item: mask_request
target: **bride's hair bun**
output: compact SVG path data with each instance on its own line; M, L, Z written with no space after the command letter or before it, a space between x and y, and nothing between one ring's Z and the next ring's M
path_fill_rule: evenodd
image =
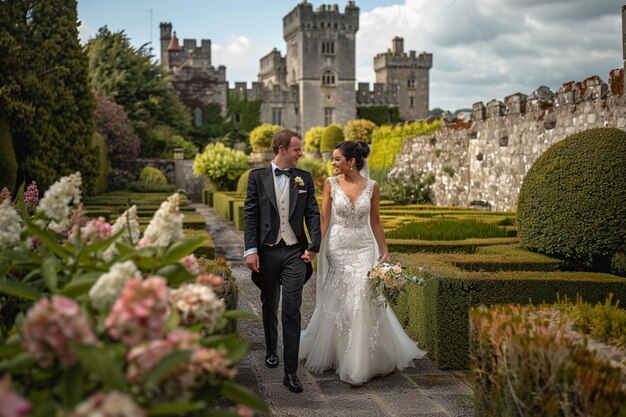
M366 159L369 155L371 150L369 146L366 142L360 141L356 142L357 146L357 150L364 159Z

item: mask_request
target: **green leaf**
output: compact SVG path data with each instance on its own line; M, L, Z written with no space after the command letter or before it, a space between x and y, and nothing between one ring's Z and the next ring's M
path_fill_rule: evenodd
M165 324L164 328L164 332L167 333L177 328L180 322L180 316L176 309L172 309L170 314Z
M147 416L161 416L181 414L197 411L204 409L207 405L203 402L187 403L189 402L169 402L156 405L152 407L147 410Z
M127 255L135 252L136 248L134 246L129 243L125 241L120 241L115 243L115 246L119 253L123 256L123 255Z
M65 295L72 297L76 297L87 293L95 283L102 274L104 272L98 271L92 271L94 272L89 272L73 277L70 282L65 285L61 292Z
M24 348L18 345L8 345L4 344L6 345L0 345L0 359L12 358L17 356L18 355L23 352L25 352Z
M32 287L26 284L16 281L10 281L0 281L0 293L11 295L29 300L36 301L41 297L41 294Z
M228 319L248 319L257 320L260 318L255 314L238 310L230 310L223 313L222 317Z
M28 223L26 226L27 231L41 240L49 250L55 254L62 259L65 264L71 254L57 242L56 238L47 231L40 228L33 223Z
M260 411L269 412L267 405L254 392L247 388L231 381L225 381L222 386L221 393L222 395L236 403L242 404Z
M149 387L157 384L164 378L168 376L181 365L189 360L193 352L186 350L172 352L163 358L146 376L145 381L145 385Z
M0 373L8 372L12 374L18 374L24 371L31 369L37 362L36 358L27 352L23 352L12 358L6 362L0 363Z
M182 265L178 264L170 264L162 267L155 272L155 274L165 277L170 285L177 286L183 283L194 279L194 276L189 273Z
M199 247L204 240L204 237L196 237L192 238L186 239L176 242L169 247L164 254L161 259L163 264L170 264L178 261L184 257L192 253L195 249Z
M56 258L52 257L47 257L43 262L41 268L41 274L44 282L50 291L54 293L57 289L58 285L58 280L57 267L58 263Z
M237 413L232 411L224 410L211 410L204 413L200 415L203 417L240 417L240 414Z
M75 365L64 372L61 378L59 390L62 403L64 407L69 409L76 405L82 398L83 394L83 370L79 365Z
M218 347L226 345L230 345L237 342L239 340L233 335L215 335L206 337L202 340L202 344L207 347Z
M233 346L228 350L228 354L226 357L233 363L237 362L244 357L248 349L249 343L247 340L239 340L237 344Z
M108 351L104 348L82 345L71 345L71 349L75 352L81 364L84 369L97 375L107 387L125 392L128 390L125 378L120 365L111 357Z
M91 253L99 251L107 248L113 244L124 231L124 229L120 230L109 238L103 241L97 242L92 244L86 245L81 256L81 259Z

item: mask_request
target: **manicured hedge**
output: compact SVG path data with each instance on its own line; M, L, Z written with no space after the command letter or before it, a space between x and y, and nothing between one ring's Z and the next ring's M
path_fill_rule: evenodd
M232 273L232 271L224 258L210 259L200 258L199 261L202 273L211 273L219 276L223 278L225 283L223 290L217 292L220 297L224 299L226 308L226 310L236 310L238 305L239 289L236 278ZM225 334L231 334L235 332L237 328L236 320L229 319L228 324L224 330Z
M186 238L196 237L200 236L204 238L200 246L194 251L194 255L198 258L203 257L209 259L215 259L215 245L210 236L207 230L189 229L184 229L184 233Z
M488 305L506 303L526 304L530 303L555 302L558 296L567 296L575 300L577 295L581 295L585 301L594 302L603 301L610 293L625 306L626 300L626 280L613 275L596 273L576 272L539 272L529 271L467 272L441 261L428 261L419 255L392 254L392 259L399 261L414 273L427 277L427 284L423 287L409 285L407 292L401 294L394 308L399 319L406 328L408 334L430 353L440 368L463 369L468 367L468 349L469 343L468 314L470 309L481 304Z
M231 221L233 220L233 202L237 200L243 200L246 198L239 195L233 191L221 191L213 193L213 207L216 213L225 219Z
M483 246L509 244L519 242L518 238L497 238L493 239L467 239L459 241L433 241L419 240L397 239L386 239L390 252L407 253L423 252L438 253L475 253L478 248Z

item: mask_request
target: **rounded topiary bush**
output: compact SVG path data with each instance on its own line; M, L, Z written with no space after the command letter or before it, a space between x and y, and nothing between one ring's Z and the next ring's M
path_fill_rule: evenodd
M251 131L249 136L251 148L256 152L269 151L273 150L271 144L272 146L273 135L281 129L281 127L277 125L273 125L265 123L258 126Z
M310 128L305 135L303 148L305 152L320 153L320 144L322 135L324 131L324 128L320 126Z
M332 124L325 128L322 134L320 145L320 150L322 153L327 152L332 152L337 144L344 140L344 136L342 128L336 124Z
M615 128L596 128L572 135L552 146L540 156L527 173L518 196L517 209L517 221L518 235L524 247L564 259L575 266L601 271L610 271L613 254L626 251L626 202L624 197L626 188L626 132Z
M139 177L140 181L148 183L163 184L167 184L167 180L164 174L158 169L154 167L150 166L145 166L142 170Z
M247 195L248 182L250 171L253 169L248 169L248 170L242 173L238 180L237 185L237 194L242 195Z
M213 185L218 191L232 190L236 190L238 180L242 173L249 169L248 160L245 153L228 148L221 143L216 143L207 145L202 153L196 155L193 166L193 170L196 175L204 175Z

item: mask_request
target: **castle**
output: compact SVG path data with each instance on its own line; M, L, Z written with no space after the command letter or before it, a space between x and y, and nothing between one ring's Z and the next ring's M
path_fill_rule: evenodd
M211 64L211 41L203 38L199 47L194 39L184 39L182 47L170 23L160 23L161 64L173 75L173 84L183 103L193 112L195 126L201 126L208 104L219 104L223 115L226 114L228 97L260 101L260 122L283 126L304 133L314 126L326 126L333 123L344 125L349 121L358 118L358 108L374 106L397 107L400 117L406 120L422 119L429 116L429 70L432 66L432 53L404 52L404 39L396 36L392 41L392 48L374 58L376 81L371 90L369 83L359 83L355 90L356 34L359 28L359 10L354 1L349 1L342 14L337 5L321 5L315 11L308 1L304 0L283 18L283 36L286 43L285 57L276 48L261 58L258 79L248 89L247 82L234 82L234 88L229 88L225 66L221 65L216 68ZM233 121L238 123L240 115L233 114Z

